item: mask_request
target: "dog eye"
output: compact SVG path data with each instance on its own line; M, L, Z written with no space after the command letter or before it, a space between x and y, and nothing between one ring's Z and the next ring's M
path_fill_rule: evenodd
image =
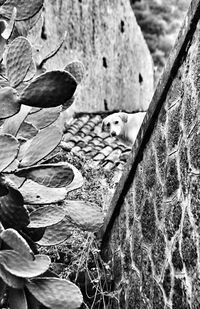
M110 127L110 123L107 123L106 126L109 127Z
M120 121L115 121L116 126L119 122Z

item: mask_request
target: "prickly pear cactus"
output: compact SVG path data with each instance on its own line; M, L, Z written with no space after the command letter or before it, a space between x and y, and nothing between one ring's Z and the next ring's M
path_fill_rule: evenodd
M67 308L72 309L79 308L83 300L82 295L78 287L71 282L59 278L49 270L51 260L48 256L39 254L36 244L46 246L58 245L71 236L74 226L87 231L98 231L103 221L103 215L100 208L95 205L81 201L66 201L60 208L48 204L66 200L68 192L81 187L83 183L83 178L80 172L73 166L66 162L51 164L45 163L46 157L50 155L59 144L62 138L62 130L54 124L63 109L67 109L73 102L75 92L84 75L84 66L78 60L68 64L62 72L58 70L39 74L43 69L43 64L60 50L65 39L46 58L41 61L39 66L34 62L31 45L27 39L18 35L21 26L21 32L26 32L37 19L43 5L43 0L26 1L22 0L7 0L0 3L0 15L6 18L6 22L0 20L0 60L9 39L5 61L5 67L0 82L0 121L0 245L0 302L6 293L6 307L10 309L35 308L39 309L41 304L45 307L59 309ZM37 205L36 209L30 213L28 204ZM15 26L18 31L16 37L12 34L16 32Z

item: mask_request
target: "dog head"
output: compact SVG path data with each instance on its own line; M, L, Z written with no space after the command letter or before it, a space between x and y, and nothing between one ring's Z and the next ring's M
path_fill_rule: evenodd
M128 117L126 113L120 112L119 113L115 113L108 116L103 120L102 125L102 131L107 132L109 132L111 136L123 136L124 134L124 127L127 121L128 121Z

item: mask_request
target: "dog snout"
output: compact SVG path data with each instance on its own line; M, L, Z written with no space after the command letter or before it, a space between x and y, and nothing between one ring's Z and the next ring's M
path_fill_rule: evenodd
M113 131L109 134L113 137L117 136L116 135L116 132L114 131Z

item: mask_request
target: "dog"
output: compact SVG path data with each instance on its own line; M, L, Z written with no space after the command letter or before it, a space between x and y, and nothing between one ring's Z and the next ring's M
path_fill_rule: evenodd
M143 121L146 112L140 112L132 114L130 114L123 112L119 112L110 115L103 119L102 124L102 131L105 132L109 132L110 136L116 137L120 140L125 144L129 146L132 146L135 141L136 138L140 127Z

